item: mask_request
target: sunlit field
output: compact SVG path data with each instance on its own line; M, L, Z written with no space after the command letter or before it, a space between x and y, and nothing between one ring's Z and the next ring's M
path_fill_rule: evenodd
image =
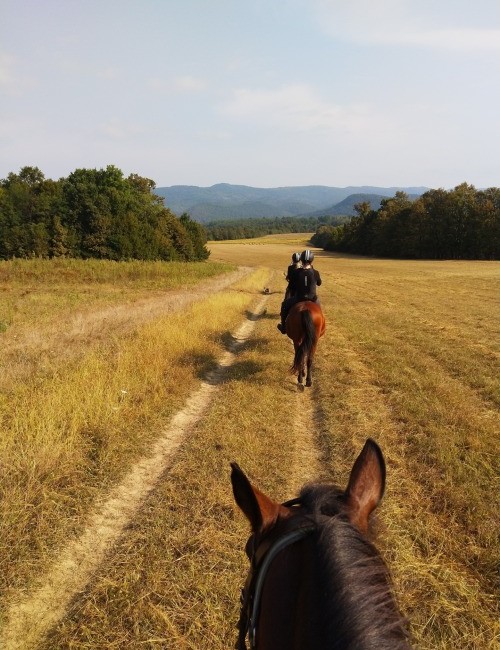
M54 347L54 331L63 337L70 313L67 307L71 293L86 294L82 301L81 328L89 324L89 304L100 309L117 303L116 293L121 292L129 319L142 309L136 295L149 295L152 286L159 304L170 299L170 291L159 292L160 285L179 290L184 284L193 287L200 279L228 271L232 267L218 264L179 265L130 265L62 263L55 268L43 261L0 265L3 291L14 308L8 330L1 335L5 344L0 353L3 368L0 397L1 429L0 578L4 603L11 592L29 583L73 530L78 530L92 501L126 470L132 459L144 452L162 424L181 404L200 376L214 365L216 356L223 347L222 334L240 321L242 312L255 294L242 285L216 295L217 308L212 306L215 298L208 296L182 311L150 320L147 313L136 327L127 326L120 313L106 312L116 327L97 332L94 326L63 341L65 345L74 345L77 351L72 357ZM46 340L37 337L38 323L32 320L31 305L43 323L46 336L51 335L51 347L46 350ZM23 358L24 352L15 345L22 335L29 350L29 363Z
M232 502L228 462L236 460L257 484L280 501L295 496L309 470L344 486L352 463L368 436L381 445L387 461L387 490L378 516L378 546L390 567L400 608L409 620L415 649L424 650L484 650L498 647L498 568L499 564L498 511L500 368L500 262L397 261L359 258L316 251L315 265L324 280L319 292L328 328L318 347L312 390L299 394L288 371L292 360L292 344L275 330L285 283L283 275L293 252L307 247L308 235L293 234L236 242L210 242L212 273L226 274L236 266L254 267L247 277L190 305L184 315L175 312L154 318L119 333L103 330L99 339L70 358L56 354L48 365L3 385L0 395L2 437L0 442L1 476L0 568L3 611L40 576L85 523L92 504L126 473L132 462L144 454L226 348L230 335L262 299L264 286L271 292L254 331L223 378L205 414L188 435L170 467L83 592L76 596L66 614L37 647L49 650L72 648L160 648L225 650L235 645L240 591L248 564L243 550L248 530L243 517ZM123 277L91 287L86 275L86 310L102 309L103 291L115 305L160 292L164 278L134 279L124 265ZM17 305L27 304L22 294L25 281L0 267L3 293L10 306L5 334L13 340ZM30 291L41 294L56 277L61 314L68 314L75 278L66 281L49 267L31 280ZM320 469L313 465L300 428L312 433ZM40 308L40 320L48 330L65 321ZM38 326L26 316L19 325L24 337ZM177 290L176 280L165 292Z
M498 568L499 564L498 489L500 446L499 412L500 398L500 264L496 262L438 262L378 260L334 255L317 250L315 264L325 282L319 291L329 327L317 357L315 398L324 459L335 477L348 470L348 460L369 435L379 441L388 458L388 488L382 519L386 528L380 542L393 571L402 608L409 619L419 648L488 648L498 643ZM288 260L280 250L281 244L249 248L244 260L284 267ZM243 254L241 246L212 245L214 259L233 260ZM290 245L301 244L294 236Z
M153 291L163 291L181 286L190 287L204 278L208 278L228 270L229 266L216 263L146 262L142 261L120 262L101 260L74 260L61 258L52 260L39 259L0 261L0 332L7 332L13 325L17 334L26 326L37 326L46 321L52 321L56 314L64 318L67 312L83 306L111 304Z

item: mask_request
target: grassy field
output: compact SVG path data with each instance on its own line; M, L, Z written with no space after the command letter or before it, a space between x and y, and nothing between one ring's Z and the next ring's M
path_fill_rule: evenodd
M155 291L164 291L182 286L189 287L204 279L218 274L228 269L227 265L209 262L203 264L174 262L167 264L160 262L119 262L100 260L77 260L57 259L53 260L33 259L24 260L0 261L0 333L13 328L16 335L28 328L40 327L41 324L54 322L55 317L64 319L68 313L82 307L93 307L114 304Z
M307 236L283 235L242 242L210 242L211 258L221 272L239 264L256 268L248 279L191 305L187 322L175 317L155 319L123 336L104 340L67 366L46 375L42 372L2 393L2 529L0 538L3 607L25 589L83 524L94 499L109 488L145 450L224 350L228 334L260 298L264 285L272 290L264 314L256 321L253 335L225 375L205 415L185 441L174 462L84 592L75 598L69 611L39 647L48 650L67 648L165 648L222 650L234 645L239 592L246 568L243 546L247 533L246 522L233 505L229 481L229 461L236 460L261 487L280 500L294 496L307 476L318 470L305 446L313 444L320 459L319 475L344 485L354 457L368 435L378 440L387 458L387 491L380 513L379 546L391 569L401 609L410 620L415 649L494 649L500 642L498 623L498 513L500 366L500 264L495 262L438 262L377 260L317 253L315 266L324 278L320 293L328 330L318 349L313 389L300 395L288 371L292 358L291 344L275 331L290 253L306 247ZM11 275L3 283L12 298L23 289ZM136 295L158 288L135 285Z
M61 262L53 267L47 262L20 262L0 264L3 293L9 297L5 303L15 305L14 315L8 330L1 335L5 342L0 357L4 371L0 384L0 465L1 469L0 534L0 603L5 604L12 592L23 590L51 559L70 534L80 528L91 503L125 471L132 460L145 451L160 425L179 408L201 375L214 365L216 355L223 345L221 334L240 320L242 311L253 298L253 291L245 289L221 292L217 299L218 309L212 309L213 299L208 296L185 311L143 322L140 326L127 329L120 319L118 333L110 327L108 338L91 340L92 333L76 340L77 353L70 358L52 348L46 353L45 340L34 335L40 322L45 333L63 331L69 317L68 296L75 292L81 299L85 313L115 303L120 292L129 312L139 308L134 300L153 290L159 301L167 301L170 293L164 290L157 296L159 286L179 289L181 283L190 288L201 280L233 268L225 264L172 265L118 265L102 263ZM25 365L24 352L9 355L9 348L22 336L29 342L31 330L36 344L30 351L29 373L23 372L20 381L12 370Z

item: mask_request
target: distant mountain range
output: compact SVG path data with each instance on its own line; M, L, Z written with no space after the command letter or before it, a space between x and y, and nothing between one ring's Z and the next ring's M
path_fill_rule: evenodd
M425 187L393 187L387 188L368 186L353 186L344 188L321 186L308 186L269 188L256 188L248 186L226 184L222 183L207 187L179 185L156 188L154 193L164 197L165 205L177 215L187 212L195 221L204 222L244 218L297 216L351 215L355 213L353 205L365 201L370 202L372 209L378 209L383 198L394 196L397 191L404 191L414 199L429 190Z

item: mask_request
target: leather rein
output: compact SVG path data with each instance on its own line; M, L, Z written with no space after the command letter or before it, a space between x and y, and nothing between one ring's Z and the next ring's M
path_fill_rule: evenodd
M248 636L250 650L256 650L256 635L260 603L265 579L270 566L274 559L282 550L308 536L316 530L317 526L311 519L299 526L293 528L274 541L263 540L253 552L251 558L251 566L244 586L241 591L241 606L238 627L239 632L235 650L247 650L246 637ZM301 505L300 497L281 504L286 507Z

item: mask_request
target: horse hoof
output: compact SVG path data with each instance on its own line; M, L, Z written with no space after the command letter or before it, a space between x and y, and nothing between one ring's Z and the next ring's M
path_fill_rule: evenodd
M299 383L298 382L297 387L299 392L304 392L304 388L303 384Z
M312 385L312 381L310 380L308 381L306 381L306 387L311 387Z

